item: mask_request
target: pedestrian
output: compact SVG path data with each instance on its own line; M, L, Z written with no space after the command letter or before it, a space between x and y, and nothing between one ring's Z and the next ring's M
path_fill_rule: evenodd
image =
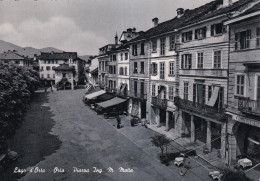
M117 121L117 129L121 128L121 117L120 119L119 114L116 119Z
M53 86L51 81L51 92L53 92Z

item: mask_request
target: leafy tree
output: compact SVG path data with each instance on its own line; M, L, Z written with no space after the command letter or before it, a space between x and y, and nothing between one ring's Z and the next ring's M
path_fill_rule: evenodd
M247 177L243 171L234 171L229 169L225 169L222 171L223 175L223 176L221 180L226 181L252 181L251 179Z
M161 154L164 154L164 146L166 146L166 154L167 152L167 146L170 142L169 138L168 140L164 135L155 135L154 137L150 137L153 139L151 141L153 145L160 148L161 150Z
M12 135L17 127L21 124L24 114L29 107L30 101L34 93L37 89L39 85L39 76L38 72L29 68L23 67L8 63L4 63L0 61L0 139L0 144L6 140L6 138Z

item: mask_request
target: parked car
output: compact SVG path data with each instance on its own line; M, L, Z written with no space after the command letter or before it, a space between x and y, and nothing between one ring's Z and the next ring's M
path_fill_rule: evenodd
M236 165L235 166L236 169L244 169L248 167L251 167L253 165L251 160L250 160L247 158L242 158L244 159L239 159Z
M196 150L186 150L180 153L181 158L182 157L196 156L197 156Z
M210 173L209 171L209 176L210 176L212 180L217 181L221 181L221 179L223 175L224 174L222 174L218 171L211 171Z
M177 157L176 159L175 157L174 165L178 166L178 167L182 166L184 161L184 157Z

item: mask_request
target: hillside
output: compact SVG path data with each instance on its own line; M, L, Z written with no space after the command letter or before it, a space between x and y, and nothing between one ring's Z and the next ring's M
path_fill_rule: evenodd
M52 51L57 52L61 52L63 51L52 47L48 47L40 49L38 49L31 47L21 47L11 43L3 41L4 40L0 40L0 53L3 53L9 50L16 50L18 53L19 54L30 57L32 58L34 55L35 54L39 55L41 51L42 52L50 52Z

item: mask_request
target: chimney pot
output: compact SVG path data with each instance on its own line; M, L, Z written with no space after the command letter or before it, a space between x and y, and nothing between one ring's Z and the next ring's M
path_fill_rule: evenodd
M154 22L154 27L156 27L158 25L159 19L156 17L152 19L153 24Z
M117 46L118 42L118 37L116 32L115 39L115 43Z
M177 11L177 17L181 17L184 13L184 9L182 8L178 8Z

